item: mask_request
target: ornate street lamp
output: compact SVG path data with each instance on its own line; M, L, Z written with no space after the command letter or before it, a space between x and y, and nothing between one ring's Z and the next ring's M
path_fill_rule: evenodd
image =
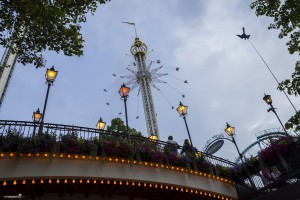
M103 121L101 117L100 118L97 123L96 126L96 127L99 131L99 143L100 141L100 134L104 129L106 125L106 122Z
M53 85L54 80L55 81L58 71L55 70L53 65L51 68L46 70L46 74L45 75L46 79L46 83L48 86L45 100L44 104L43 113L39 129L39 133L42 133L43 129L44 121L44 117L46 112L46 108L48 99L49 92L50 90L50 86Z
M127 110L127 106L126 102L129 95L130 88L129 87L125 87L127 86L123 83L123 86L122 84L120 90L119 88L119 93L121 97L122 100L123 98L124 102L125 109L126 125L127 139L129 146L131 143L129 131L128 122Z
M235 146L240 158L241 162L244 163L243 156L240 152L235 140L234 136L235 134L235 127L232 126L227 123L226 124L226 128L224 130L228 135L229 136L231 137L231 141L229 138L228 140L232 142ZM247 170L248 175L249 173L249 179L248 179L250 183L253 188L257 188L256 187L251 177L250 176L251 176L249 172Z
M33 112L32 118L33 120L33 122L39 123L41 119L42 116L42 112L41 114L39 109L38 107L37 111Z
M176 109L180 116L180 117L184 117L188 114L187 113L188 106L183 105L180 101L179 107Z
M36 123L37 125L40 121L42 117L42 113L40 113L39 107L34 113L33 111L32 119L34 124L33 134L33 138L35 137Z
M189 139L191 143L191 145L193 157L194 168L197 169L196 160L196 156L194 147L192 141L188 127L186 119L186 117L188 114L187 112L188 106L183 105L181 101L179 104L179 107L176 109L180 116L181 117L183 117L186 127Z
M272 104L272 100L271 95L268 95L264 94L263 100L271 107L267 110L268 112L272 111L276 116L282 127L284 131L287 136L290 136L286 130L277 113L275 109Z
M243 155L241 154L237 145L234 137L235 133L235 127L231 126L227 123L226 124L226 128L224 130L231 138L231 140L229 141L233 142L236 148L238 153L241 160L242 163L243 161Z
M271 95L268 95L264 94L264 98L263 99L268 105L272 105L272 102Z
M55 81L58 71L55 71L54 66L53 66L49 69L47 69L45 76L48 84L51 83L51 84Z
M103 122L101 116L96 125L96 127L99 131L100 130L104 130L105 126L106 126L106 122Z
M225 131L229 136L233 137L235 134L235 127L230 126L227 122L226 125Z

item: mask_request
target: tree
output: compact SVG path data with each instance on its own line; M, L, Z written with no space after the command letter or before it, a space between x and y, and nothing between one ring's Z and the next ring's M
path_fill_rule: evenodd
M86 16L89 12L93 14L96 10L98 3L103 4L110 0L19 0L15 1L9 0L0 0L0 44L6 48L8 47L14 53L18 53L17 61L23 64L23 65L33 63L36 68L45 66L45 60L42 53L47 50L54 51L58 53L61 51L68 56L81 56L83 53L83 44L84 40L81 33L80 34L81 27L80 23L86 22Z
M124 121L120 118L115 118L111 120L111 125L109 126L107 126L107 130L110 131L117 131L126 133L126 125L124 125ZM143 136L141 132L136 130L137 129L131 128L129 126L129 131L130 135L141 136Z
M250 4L251 8L256 10L256 16L267 16L273 18L274 22L269 25L268 29L274 29L281 30L278 37L281 39L285 37L289 37L287 44L288 50L290 54L298 53L300 56L300 5L299 0L284 0L286 1L278 0L257 0ZM300 61L297 61L295 67L295 72L292 74L291 79L284 80L279 84L278 89L282 91L286 90L289 95L293 95L297 96L300 95ZM300 131L300 113L298 110L295 115L291 117L285 125L287 129L293 129L297 132Z

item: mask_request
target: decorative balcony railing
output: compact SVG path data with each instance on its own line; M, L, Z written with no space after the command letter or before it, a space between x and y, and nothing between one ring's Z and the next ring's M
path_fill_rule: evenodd
M33 122L19 121L0 120L0 137L6 137L10 134L14 137L9 145L0 142L0 150L21 151L26 152L30 151L34 152L39 151L52 151L52 152L86 154L106 156L111 156L131 158L135 158L139 160L145 160L158 162L185 167L189 169L194 169L191 160L191 155L185 155L175 154L168 152L168 143L157 140L153 141L148 138L139 136L131 135L132 144L131 148L127 143L126 138L126 134L121 132L115 132L84 127L67 125L45 123L43 129L43 133L38 133L38 124ZM196 152L197 158L197 165L200 171L208 172L228 177L229 176L225 168L233 167L235 163L229 161L221 158L198 151ZM24 141L18 144L15 142L19 139ZM182 146L178 146L178 152L182 151Z

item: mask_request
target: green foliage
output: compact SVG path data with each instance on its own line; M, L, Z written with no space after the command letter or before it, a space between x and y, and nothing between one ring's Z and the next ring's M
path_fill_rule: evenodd
M3 141L2 144L4 145L0 148L3 150L15 151L19 151L24 144L22 139L23 137L21 133L14 129L9 129L6 133L5 137L2 137Z
M107 130L110 131L117 131L126 133L126 125L125 125L123 120L122 119L117 117L117 118L112 119L111 121L111 125L109 126L107 126ZM129 126L129 131L130 135L140 136L141 137L143 136L141 132L136 130L137 129L131 128Z
M98 3L103 4L109 0L42 0L20 0L16 1L4 0L0 0L0 45L10 48L13 52L18 54L18 61L24 65L26 64L33 63L37 68L45 66L45 61L42 54L45 50L50 50L58 53L61 51L68 56L81 56L83 53L83 44L84 40L81 33L80 34L81 27L80 23L86 22L86 14L95 12Z
M297 53L300 55L300 5L299 0L288 0L284 1L278 0L257 0L250 4L251 8L256 10L256 16L267 16L273 18L274 22L269 25L268 29L275 29L280 30L279 38L289 37L289 41L286 43L288 47L288 51L292 54ZM287 91L289 95L294 95L296 96L300 94L300 61L296 61L295 70L290 79L285 80L280 83L278 89L282 91L285 90ZM285 125L287 129L293 129L296 131L300 132L300 115L298 111L294 116L291 117Z
M274 22L269 25L268 29L275 29L280 30L279 38L282 38L290 35L290 39L287 44L289 52L292 54L296 52L300 52L299 38L300 36L299 24L300 20L300 7L299 0L291 0L282 2L281 0L257 0L250 4L251 8L256 10L256 16L262 16L264 15L273 18Z

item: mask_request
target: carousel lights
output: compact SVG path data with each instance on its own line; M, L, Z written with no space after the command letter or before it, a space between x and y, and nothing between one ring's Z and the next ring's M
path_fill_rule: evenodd
M223 181L231 184L235 184L234 182L229 180L222 177L217 176L205 173L192 170L184 169L186 168L181 168L173 166L168 166L161 164L144 161L145 162L138 162L135 160L133 162L134 164L138 164L136 163L147 166L155 166L161 168L176 170L174 169L178 170L176 171L186 172L197 175L198 175L198 172L201 177L201 175L205 177L211 178L219 181ZM108 161L123 162L125 162L125 159L117 158L108 158ZM36 156L43 155L45 156L43 157L48 157L48 153L36 153ZM10 157L15 156L14 152L10 152L12 153L7 153ZM67 154L66 156L67 158L71 158L73 155L71 154ZM59 157L62 158L63 158L64 154L60 152ZM31 153L27 153L27 156L30 157L33 155ZM5 156L5 153L1 153L0 156L3 157ZM82 159L86 158L86 155L81 155ZM75 157L73 158L77 158L79 157L77 154L73 156ZM53 154L52 153L52 157L54 157L57 155ZM91 155L88 159L92 159ZM100 159L97 155L98 160ZM130 161L128 160L127 160L128 162Z
M206 177L212 177L212 178L217 180L226 182L234 184L235 183L231 181L222 177L216 176L209 174L204 173L191 170L189 171L188 170L184 168L180 168L172 166L170 166L169 169L174 169L179 170L183 172L188 172L192 173L193 174L197 174L202 175ZM167 168L167 166L165 166L162 164L155 163L149 162L151 163L146 162L142 163L145 165L161 167L162 168ZM122 159L114 158L115 161L118 162L123 162L126 160ZM163 185L157 186L159 185L155 185L156 188L161 187L159 188L164 188L164 186ZM10 153L7 154L11 156L12 156L15 154L12 152ZM46 157L48 156L47 152L41 155L43 155ZM0 156L4 157L6 155L3 153L1 153ZM29 153L26 155L29 157L33 154ZM60 181L61 180L57 179L56 183L60 183ZM26 184L26 182L27 181L23 180L22 184ZM150 182L148 187L152 187L153 186ZM32 183L33 184L35 184L35 180L33 178ZM165 186L165 189L169 189L169 186ZM59 154L60 157L63 157L63 154ZM71 157L70 153L67 157L69 158ZM40 183L43 183L43 179L41 179ZM136 183L132 182L132 186L136 185L134 184ZM110 182L108 179L107 184L110 184ZM145 183L143 183L146 188L147 184ZM52 182L50 178L49 181L50 184ZM67 183L67 179L66 178L64 182ZM75 179L74 178L72 182L75 183ZM90 183L90 180L87 180L87 183ZM141 183L138 183L138 186L141 186ZM111 158L109 158L110 161L114 160ZM84 154L81 158L85 158ZM137 164L137 161L132 162L134 163ZM80 183L82 183L82 179L80 179ZM128 181L125 185L129 185ZM52 154L53 157L55 157L55 154ZM95 185L96 184L96 180L94 180ZM103 184L103 180L102 179L101 184ZM122 183L120 180L120 185L122 185ZM6 183L3 182L3 185L7 184ZM76 158L78 155L73 156ZM40 153L35 154L38 156L39 154ZM183 191L183 188L181 188L181 191ZM171 191L173 188L174 187L171 187ZM178 191L178 188L175 189ZM201 194L200 190L199 193L200 194ZM113 183L116 184L116 182ZM197 193L194 191L193 191L193 192Z

